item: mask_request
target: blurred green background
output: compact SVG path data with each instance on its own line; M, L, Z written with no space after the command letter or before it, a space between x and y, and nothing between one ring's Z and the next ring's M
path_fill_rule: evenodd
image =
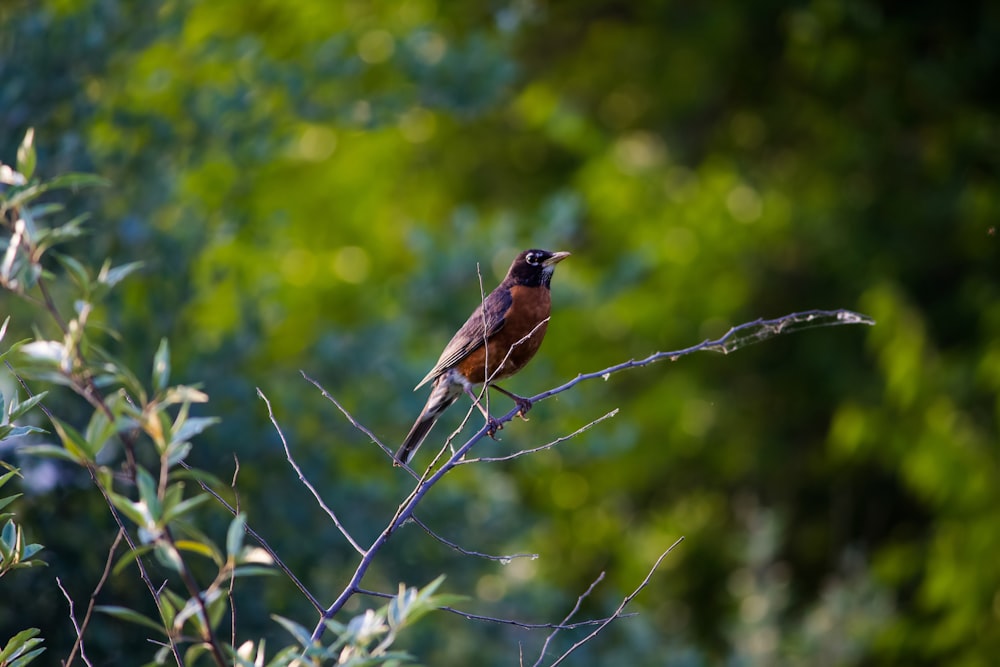
M602 569L609 573L580 614L608 615L673 540L687 536L631 608L641 615L615 624L570 660L574 665L994 665L1000 652L1000 240L1000 4L852 0L488 2L5 0L0 6L0 160L10 164L26 128L35 126L42 175L82 169L107 177L112 187L80 196L74 209L93 211L92 234L69 249L94 261L146 261L101 317L123 335L115 350L138 370L147 369L160 337L170 337L177 381L202 382L223 422L197 441L193 461L228 481L238 456L240 500L256 527L323 601L330 602L354 569L355 556L289 469L254 387L268 394L300 464L359 539L372 539L410 484L298 374L307 370L390 445L399 443L426 396L410 391L479 299L477 263L489 290L522 247L572 251L553 281L554 317L540 356L507 388L528 395L628 358L693 344L743 321L811 308L848 307L874 316L878 326L811 330L725 355L694 356L586 384L543 404L482 448L492 454L542 444L618 407L619 416L552 450L508 464L465 466L426 499L419 516L465 548L494 553L535 552L541 557L505 565L459 556L411 525L395 537L364 585L389 592L448 573L445 590L469 595L466 610L536 622L558 621ZM28 478L16 510L51 565L0 581L0 637L38 625L53 657L66 656L74 635L60 595L32 596L58 576L81 605L97 581L114 528L82 472L20 458ZM545 633L474 622L441 612L402 642L427 665L509 665L537 654ZM287 639L268 613L314 622L309 606L289 583L277 578L240 584L241 633ZM120 622L98 617L86 644L94 664L136 665L153 653L140 631L122 638ZM101 601L149 608L148 594L128 570L103 591ZM2 294L0 304L22 334L33 326L28 309ZM54 395L63 414L84 413L74 396ZM441 438L459 417L448 416L434 433ZM553 651L583 636L565 632Z

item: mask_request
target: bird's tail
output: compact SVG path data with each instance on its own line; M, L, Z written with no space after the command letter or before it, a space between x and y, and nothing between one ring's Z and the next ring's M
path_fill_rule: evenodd
M395 455L394 465L404 465L410 460L427 436L442 412L453 404L462 393L462 386L452 382L444 375L436 379L431 393L425 406Z

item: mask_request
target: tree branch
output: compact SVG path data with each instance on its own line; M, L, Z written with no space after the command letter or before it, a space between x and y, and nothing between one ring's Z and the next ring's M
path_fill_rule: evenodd
M257 391L258 395L265 403L267 407L269 418L280 438L285 452L286 458L297 474L300 481L311 493L319 505L327 514L344 537L355 550L363 556L366 552L354 539L332 509L328 507L318 492L305 476L292 455L286 439L274 415L271 403L262 390L258 386Z
M664 558L677 546L683 541L683 536L676 541L659 556L643 580L631 593L626 596L613 614L602 622L598 627L585 637L574 644L548 667L555 667L562 662L577 649L595 637L612 622L621 616L625 608L648 584Z
M510 563L514 558L528 558L535 561L540 555L536 553L524 553L505 555L492 555L465 549L457 544L451 542L438 534L431 529L415 515L411 515L410 520L422 528L426 533L439 542L450 548L463 554L500 562L504 564Z
M844 309L804 311L769 320L760 319L733 327L723 336L715 340L709 339L697 345L671 352L658 352L639 360L631 360L594 372L580 375L564 384L536 395L529 400L534 403L567 391L583 381L600 378L607 379L612 374L633 368L641 367L666 359L674 360L697 351L710 350L728 353L776 335L813 327L847 324L875 324L870 317ZM433 486L446 474L458 465L472 447L490 432L492 426L509 422L519 413L520 407L516 406L499 419L489 420L448 456L438 469L434 469L447 450L449 439L417 481L416 485L398 507L394 515L368 548L361 553L361 558L348 582L334 601L322 613L311 635L311 641L319 641L326 628L326 621L332 619L354 594L362 591L361 582L377 554L396 530L412 517L416 507ZM554 663L552 667L563 661L574 650L591 639L614 619L621 617L625 606L645 587L661 561L682 540L679 540L662 554L639 587L628 596L612 616L604 620L594 632L573 646ZM359 423L317 382L303 372L303 376L336 405L352 424L379 445L391 459L393 453L370 430ZM467 617L500 622L504 620L471 615L455 611ZM614 413L610 413L595 422L602 421ZM406 470L413 476L415 472L407 466Z
M62 587L61 582L57 579L57 583L69 603L69 612L77 637L69 655L63 662L63 667L70 667L78 651L84 663L90 667L91 664L84 653L83 636L89 624L96 602L97 597L109 577L117 549L123 538L123 531L119 530L109 550L104 569L98 582L91 594L86 612L82 623L78 626L74 616L73 601Z

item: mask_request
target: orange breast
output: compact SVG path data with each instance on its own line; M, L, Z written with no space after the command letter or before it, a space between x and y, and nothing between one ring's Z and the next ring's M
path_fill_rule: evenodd
M482 383L488 378L494 381L509 377L523 368L537 352L546 333L551 302L549 289L541 286L535 287L513 286L511 290L512 302L503 327L487 341L487 345L476 350L458 364L457 369L474 384Z

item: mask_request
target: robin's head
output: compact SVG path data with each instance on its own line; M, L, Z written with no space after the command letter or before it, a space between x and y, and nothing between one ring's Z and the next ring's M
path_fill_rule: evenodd
M569 256L570 252L553 252L537 249L530 249L522 252L516 257L507 274L508 279L519 285L530 286L543 286L548 287L556 264Z

